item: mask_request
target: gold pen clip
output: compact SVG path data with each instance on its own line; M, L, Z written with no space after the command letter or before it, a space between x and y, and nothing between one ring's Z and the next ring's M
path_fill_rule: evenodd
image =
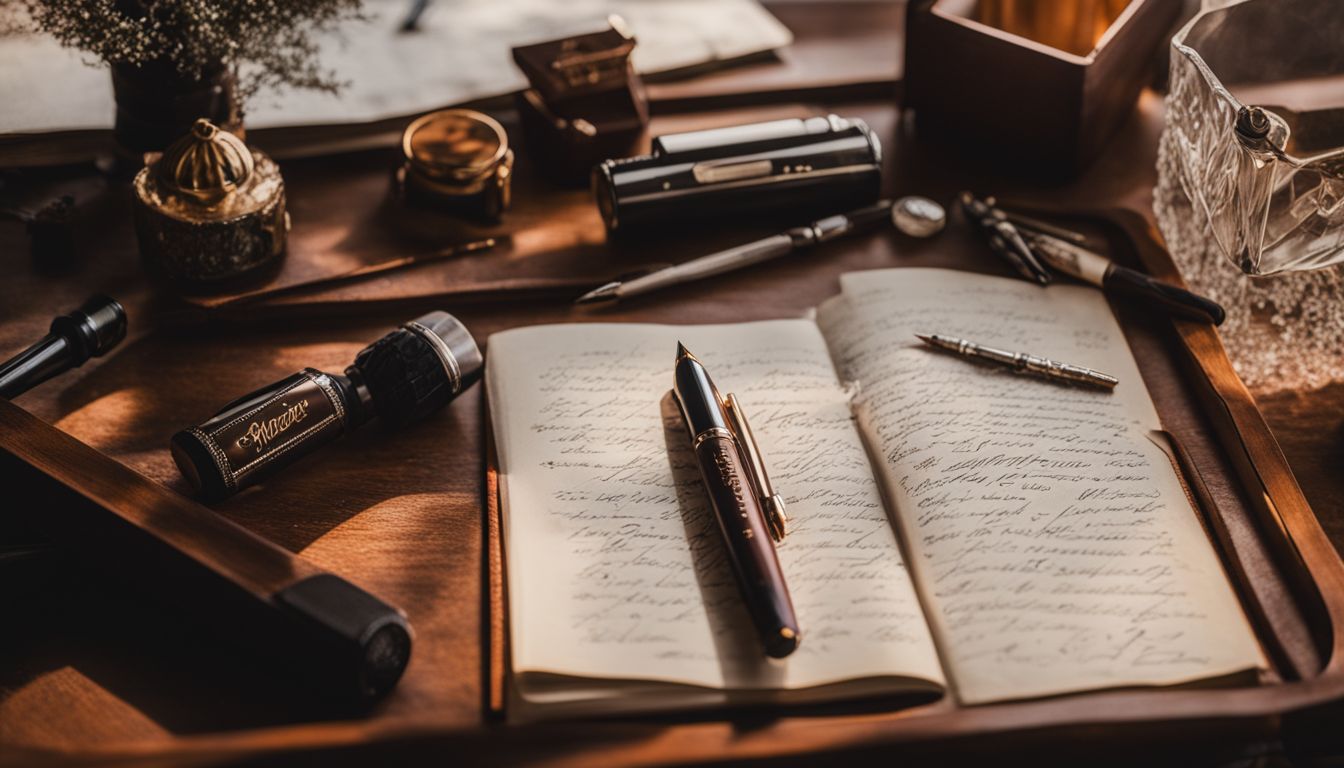
M744 412L734 394L726 395L725 411L729 418L729 422L735 437L747 459L748 470L752 477L755 492L765 514L765 522L773 540L777 543L782 542L787 532L788 520L783 499L772 487L762 459L760 451Z

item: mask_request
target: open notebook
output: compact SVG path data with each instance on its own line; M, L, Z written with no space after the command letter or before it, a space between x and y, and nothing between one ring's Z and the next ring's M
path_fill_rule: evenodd
M843 275L842 292L805 319L708 326L577 324L517 329L490 337L486 379L499 464L511 660L509 718L520 720L758 702L802 702L896 693L943 693L966 705L1114 687L1159 686L1251 678L1266 662L1165 447L1156 413L1124 337L1102 295L1088 286L1037 287L1024 282L937 269L894 269ZM735 392L750 416L771 477L787 503L793 527L778 553L804 634L800 649L783 662L763 657L727 566L685 431L667 395L679 339L705 363L723 393ZM945 333L1080 364L1120 377L1113 393L1066 387L971 363L926 349L913 337L916 332Z

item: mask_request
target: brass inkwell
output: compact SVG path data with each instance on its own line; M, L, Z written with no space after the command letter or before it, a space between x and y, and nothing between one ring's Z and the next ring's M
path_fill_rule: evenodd
M427 114L411 123L404 132L402 144L404 163L396 172L397 183L407 203L450 213L489 220L497 220L510 204L512 171L514 155L503 127L488 115L470 109L448 109Z
M169 146L161 155L146 155L146 164L134 180L136 230L142 257L151 271L175 281L193 284L213 284L275 264L284 255L289 224L282 177L277 165L264 153L248 147L243 140L202 118L194 124L189 134Z

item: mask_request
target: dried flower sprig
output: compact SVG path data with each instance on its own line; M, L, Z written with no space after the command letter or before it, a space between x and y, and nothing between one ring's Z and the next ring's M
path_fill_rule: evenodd
M238 77L240 93L244 98L265 87L284 86L333 92L341 86L332 72L319 66L314 33L330 30L342 21L361 18L361 0L17 0L0 5L0 29L33 29L53 35L61 44L82 50L106 64L170 65L184 78L199 79L221 64L233 68Z

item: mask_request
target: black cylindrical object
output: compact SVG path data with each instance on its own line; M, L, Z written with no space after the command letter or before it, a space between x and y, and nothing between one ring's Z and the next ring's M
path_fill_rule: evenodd
M412 656L413 632L404 612L352 583L320 569L13 406L0 401L0 473L28 498L42 500L29 511L32 523L77 556L74 562L107 570L112 589L163 601L175 617L194 617L216 637L249 649L266 663L259 673L286 672L304 679L312 693L343 710L352 706L361 710L393 689ZM148 630L143 626L106 629L124 641Z
M613 234L683 225L690 220L745 217L770 221L820 217L876 202L881 192L881 143L862 120L831 116L782 120L657 137L650 154L626 159L607 160L594 168L592 179L594 195L609 232Z
M80 366L90 358L101 356L120 342L126 336L127 324L125 312L118 301L103 295L96 295L87 300L77 311L53 319L48 335L18 355L0 365L0 397L12 399L38 384L66 371Z
M204 423L182 430L171 439L172 454L183 475L202 497L213 500L226 498L376 416L393 428L423 419L448 403L481 376L483 357L471 334L456 318L444 312L432 312L402 326L362 350L341 376L309 368L234 401Z

